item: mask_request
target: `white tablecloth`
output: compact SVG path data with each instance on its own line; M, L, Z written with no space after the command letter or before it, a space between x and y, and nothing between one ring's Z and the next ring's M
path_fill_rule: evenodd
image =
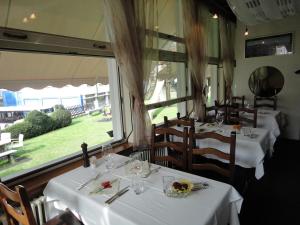
M280 116L280 111L263 109L259 109L258 111L257 122L257 127L269 130L270 144L270 151L271 155L273 153L273 149L274 143L275 143L277 138L280 134L280 130L278 120L279 122Z
M50 180L44 191L44 195L46 196L49 203L47 207L48 214L53 214L55 205L57 206L62 203L78 213L87 225L178 225L188 224L191 225L215 225L224 224L239 225L238 214L241 208L242 198L234 188L230 185L172 169L162 167L158 173L151 174L148 178L145 178L145 189L144 193L137 195L131 190L106 207L104 203L110 196L104 195L88 195L88 190L90 185L79 191L76 188L78 184L86 180L98 171L104 171L104 166L101 164L98 168L94 169L81 167ZM186 178L192 181L207 181L210 188L191 193L187 198L172 198L165 196L162 190L162 176L171 176L178 178ZM112 176L121 178L120 189L130 184L130 179L126 176L124 166L113 172L113 175L107 173L100 177L97 183L113 177ZM123 156L115 155L116 165L128 159Z
M264 158L270 147L269 131L265 129L257 128L251 128L252 132L255 136L254 138L247 137L242 134L237 134L236 139L236 153L235 157L236 161L236 164L245 168L255 168L255 178L260 179L264 174L264 165L263 167ZM226 153L230 153L229 144L225 144L216 140L210 139L205 139L201 140L197 140L196 144L200 147L213 147L222 151ZM228 125L223 125L221 130L223 130L222 135L230 136L230 132L233 131L232 126ZM210 131L215 131L220 129L216 127L208 127L205 125L198 128L204 129L205 132ZM196 122L196 133L199 125ZM182 127L177 127L178 130L182 130ZM227 161L221 160L225 162Z

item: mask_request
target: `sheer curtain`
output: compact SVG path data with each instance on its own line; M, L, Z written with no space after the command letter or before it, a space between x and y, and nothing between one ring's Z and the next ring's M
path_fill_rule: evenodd
M157 25L156 2L155 0L105 0L106 23L109 36L115 56L121 71L120 71L133 99L133 144L136 146L149 143L150 135L151 122L144 104L144 95L148 87L148 82L151 70L153 69L153 62L158 55L156 50L157 48L157 32L150 32L154 30L154 26Z
M233 39L234 33L234 27L232 23L224 18L224 17L220 16L219 19L220 40L221 60L223 67L223 74L225 82L225 91L226 89L225 98L227 100L231 100L232 94L232 87L234 71L234 37Z
M204 109L203 105L205 102L204 90L205 72L207 65L208 58L207 55L207 18L208 20L207 10L199 1L195 0L183 0L184 29L184 33L187 51L188 57L189 68L191 72L192 78L192 82L194 94L194 102L195 116L199 118L199 119L203 119L204 114L203 109Z

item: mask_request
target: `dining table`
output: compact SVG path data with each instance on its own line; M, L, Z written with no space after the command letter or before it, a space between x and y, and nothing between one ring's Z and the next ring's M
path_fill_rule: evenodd
M195 122L195 132L215 132L225 136L229 136L232 131L236 131L236 139L235 162L236 164L244 168L255 168L255 175L256 179L260 179L264 174L264 159L269 150L272 145L270 142L269 130L261 128L251 128L247 127L247 129L251 129L251 135L245 135L245 128L241 128L240 130L235 129L233 125L223 125L219 126L215 123L209 123ZM225 153L230 153L230 148L229 144L224 143L217 140L209 139L199 139L195 142L197 146L202 148L211 147L215 148ZM174 128L180 131L184 130L182 126L175 126ZM183 139L179 137L172 137L174 141L180 141ZM205 156L209 158L215 158L211 155ZM225 160L217 158L222 162L226 162Z
M185 224L194 225L239 225L239 220L238 215L241 209L243 199L237 191L231 185L170 168L162 167L154 173L145 178L140 178L144 183L144 191L138 195L131 188L132 178L126 171L126 166L121 166L130 158L117 154L113 154L114 168L110 170L105 169L105 160L102 158L97 160L97 166L93 168L89 167L85 168L82 166L54 178L49 181L44 191L44 195L46 198L46 213L48 217L55 216L61 210L67 207L80 217L85 225L154 225L181 225ZM205 182L209 187L197 191L193 191L184 197L168 197L163 191L163 184L162 179L167 176L172 176L177 179L186 179L192 182ZM110 204L104 204L113 194L92 194L91 190L106 181L119 179L119 190L125 187L129 186L129 190ZM99 173L102 174L79 190L78 187ZM157 168L159 165L150 164L150 168Z

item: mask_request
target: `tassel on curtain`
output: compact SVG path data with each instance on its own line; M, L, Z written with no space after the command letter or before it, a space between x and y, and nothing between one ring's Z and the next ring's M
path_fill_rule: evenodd
M205 72L207 65L207 37L206 32L207 18L205 10L207 9L203 7L200 1L194 0L185 0L181 3L183 3L184 27L184 33L187 51L188 56L189 68L191 72L192 77L192 81L194 92L194 100L195 115L198 119L203 120L204 114L204 108L203 106L205 102L204 89Z
M157 54L155 50L157 42L155 39L157 34L156 32L149 32L149 30L154 30L154 25L157 25L155 12L156 8L156 0L105 0L106 23L109 36L115 56L124 80L129 90L133 100L133 135L134 133L133 142L134 146L149 144L151 123L149 116L144 104L144 94L147 89L149 75L152 68L152 63Z
M230 101L231 103L232 91L232 87L234 75L234 49L233 30L233 26L231 22L226 20L224 17L220 16L219 22L220 38L220 39L221 61L223 66L223 74L225 82L225 99Z

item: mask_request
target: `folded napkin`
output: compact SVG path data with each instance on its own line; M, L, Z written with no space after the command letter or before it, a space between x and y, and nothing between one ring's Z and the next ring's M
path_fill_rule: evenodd
M130 176L135 174L137 171L135 169L136 163L135 165L136 161L132 161L134 162L128 163L125 167L125 174ZM137 173L141 176L144 176L150 172L150 166L148 161L141 161L138 163L141 163L141 168L142 166L141 172Z
M117 179L108 179L100 181L94 182L93 187L92 185L90 192L89 190L89 194L113 194L117 193L119 189L120 179L116 178Z

